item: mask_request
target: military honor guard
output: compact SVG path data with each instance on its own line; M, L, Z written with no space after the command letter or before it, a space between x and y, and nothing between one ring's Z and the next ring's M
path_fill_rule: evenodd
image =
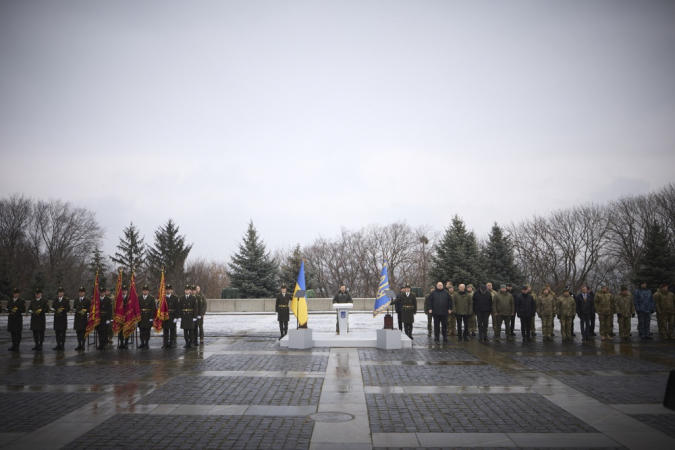
M74 317L73 328L76 332L77 335L78 345L75 350L85 350L85 337L84 337L87 326L91 304L91 300L85 297L85 291L84 287L80 287L78 292L79 296L74 300L73 307Z
M124 337L123 329L124 327L120 325L118 336L118 349L128 349L129 339ZM126 313L127 306L129 301L128 286L124 285L122 287L123 309Z
M195 345L199 337L200 345L204 345L204 317L206 312L207 306L206 298L201 294L201 290L199 286L191 285L192 294L196 297L197 303L198 315L195 330Z
M417 312L417 302L416 295L411 292L411 286L407 283L404 288L404 293L400 296L402 320L405 334L412 340L413 338L412 333L413 329L414 317Z
M288 323L290 318L290 314L289 310L292 297L291 293L287 293L287 284L282 284L281 288L281 292L277 295L275 305L275 310L277 314L277 319L279 323L280 333L280 341L288 332Z
M70 300L65 295L64 288L60 287L57 294L57 298L53 300L52 307L54 311L53 328L55 331L57 345L52 349L58 351L66 349L65 348L66 331L68 326L68 319L67 314L70 310Z
M177 312L177 317L176 321L180 323L184 333L185 344L184 348L191 348L194 341L194 330L198 315L197 303L195 297L191 295L191 285L185 285L184 294L179 300L179 304Z
M178 306L178 296L174 295L172 285L166 285L166 302L169 315L169 319L163 323L163 344L162 348L171 348L176 346L176 316L177 318L176 310Z
M20 298L20 291L17 287L13 289L12 298L7 302L6 309L8 314L7 329L11 334L12 342L12 346L7 350L18 352L19 350L22 335L23 321L23 315L26 310L25 300Z
M153 296L149 294L149 287L145 284L142 288L142 296L139 300L139 304L141 316L141 320L137 324L140 336L140 343L136 348L145 349L149 349L149 341L154 319L156 316L156 300Z
M42 290L38 288L35 292L35 298L31 301L27 311L31 313L31 319L30 328L33 332L33 334L35 345L31 350L41 351L44 340L44 335L46 327L46 314L49 310L49 305L47 300L43 298L43 294Z
M96 326L96 330L98 341L97 350L104 350L108 343L108 337L109 327L111 326L113 317L113 308L112 299L106 294L107 290L104 288L100 288L100 320L99 325Z

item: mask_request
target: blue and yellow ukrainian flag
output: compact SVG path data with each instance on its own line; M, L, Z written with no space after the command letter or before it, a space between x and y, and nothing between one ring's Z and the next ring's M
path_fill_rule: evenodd
M302 261L297 280L291 304L291 309L298 321L298 325L301 329L306 325L308 320L307 303L305 297L297 298L294 294L299 290L305 290L305 278L304 261Z
M380 313L386 310L391 302L391 298L385 295L385 291L389 289L388 272L386 258L383 262L383 266L380 278L374 309L373 317L375 317Z

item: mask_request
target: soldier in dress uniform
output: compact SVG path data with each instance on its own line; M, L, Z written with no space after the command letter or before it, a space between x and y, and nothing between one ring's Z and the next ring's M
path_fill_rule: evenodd
M42 290L38 288L35 292L35 299L32 299L27 311L31 313L31 321L30 328L33 332L33 334L35 345L31 350L42 350L42 346L44 341L44 335L46 327L46 314L49 309L48 301L42 297Z
M163 348L170 348L175 347L176 343L176 311L178 304L178 296L174 295L172 285L166 285L166 300L169 317L168 320L163 323Z
M417 312L417 302L416 295L411 292L411 286L408 284L405 285L405 293L401 295L401 300L402 320L405 334L412 340L413 338L412 333L413 329L414 317Z
M57 346L52 349L55 350L65 350L65 345L66 333L68 322L67 314L70 310L70 300L65 296L65 292L63 288L59 287L56 299L53 300L52 307L54 311L53 329L55 330Z
M288 324L290 317L289 309L290 303L292 299L292 295L287 292L287 285L282 283L281 288L281 292L277 295L275 305L275 310L277 314L277 318L279 323L280 333L280 341L288 332Z
M118 349L128 349L129 338L124 338L123 330L123 326L120 326L118 336ZM123 311L126 311L126 308L129 301L128 286L124 285L122 287L123 307Z
M197 303L195 297L191 295L191 285L186 285L184 290L185 294L180 298L177 313L177 321L180 321L184 334L185 344L184 348L191 348L194 341L194 330L198 315Z
M204 320L204 316L206 312L207 306L206 298L201 294L201 290L199 286L192 285L192 295L194 295L197 300L198 318L195 329L195 344L198 337L200 341L200 345L204 345L204 330L203 326Z
M91 300L85 297L85 291L84 287L80 287L79 292L79 297L75 299L73 304L74 318L73 328L76 332L77 335L78 345L74 350L85 350L85 337L84 337L87 326L89 313L91 305Z
M153 295L149 295L149 287L145 284L142 288L142 298L139 299L139 303L141 319L138 324L141 344L136 347L143 349L149 349L149 341L154 319L156 316L156 301Z
M25 313L26 309L25 301L20 298L20 290L17 288L13 288L13 297L7 302L6 309L8 316L8 322L7 330L11 333L12 345L8 350L18 352L20 346L23 323L23 314Z
M96 332L98 336L98 345L97 350L104 350L108 343L108 334L109 328L112 323L113 311L112 299L106 295L107 289L103 288L100 288L100 323L96 327Z

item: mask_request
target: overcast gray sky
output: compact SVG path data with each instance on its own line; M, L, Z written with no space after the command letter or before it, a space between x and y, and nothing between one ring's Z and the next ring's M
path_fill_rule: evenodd
M332 237L342 228L405 220L413 226L428 224L442 231L456 212L481 236L495 221L506 223L574 204L605 201L626 194L647 192L675 180L675 2L671 1L236 1L4 1L0 3L0 196L18 192L37 198L59 198L93 209L106 229L105 251L112 252L124 227L134 220L150 244L155 229L172 217L194 245L192 255L227 260L252 220L270 248L311 243L317 236Z

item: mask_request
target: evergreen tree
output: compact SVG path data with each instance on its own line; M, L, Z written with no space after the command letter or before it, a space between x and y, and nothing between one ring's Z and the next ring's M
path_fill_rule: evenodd
M297 244L293 251L280 266L280 282L287 285L288 291L292 293L295 288L300 267L303 260L300 244ZM317 280L316 272L310 264L309 266L305 259L305 286L307 290L316 289L317 284Z
M656 223L652 223L647 229L645 234L644 247L642 254L638 261L638 268L635 283L637 285L642 282L646 282L649 289L656 290L661 284L665 283L672 285L675 280L675 257L669 245L667 233Z
M459 216L455 215L450 226L446 230L444 236L437 244L431 259L430 275L434 284L439 281L445 282L452 281L455 286L461 283L467 284L471 283L477 286L485 279L481 265L481 256L475 234L471 231L467 231L465 224Z
M173 220L169 219L165 225L159 227L155 233L155 240L154 247L149 247L147 253L147 261L149 270L149 274L153 283L159 283L161 276L162 267L164 267L165 276L172 283L176 283L184 279L185 271L185 262L194 244L185 245L185 237L178 234L179 228Z
M260 241L258 234L251 220L242 242L239 246L239 252L232 255L232 262L228 264L230 269L228 273L232 287L239 289L241 298L270 298L278 291L277 279L278 267L267 252L264 242Z
M107 279L106 274L110 270L100 248L96 246L93 251L90 261L88 265L88 269L90 277L87 281L93 287L95 283L95 279L97 272L99 275L99 287L107 288Z
M512 283L517 286L524 282L524 278L519 268L515 263L513 246L508 236L505 235L503 229L495 222L488 236L488 241L482 250L484 265L486 272L486 281L492 282L495 290L499 290L499 285L503 284Z
M119 251L115 255L110 257L113 262L124 269L125 273L131 274L134 270L137 274L142 270L145 259L145 249L144 238L140 238L140 231L131 222L130 226L123 230L124 236L120 238L120 244L116 247Z

